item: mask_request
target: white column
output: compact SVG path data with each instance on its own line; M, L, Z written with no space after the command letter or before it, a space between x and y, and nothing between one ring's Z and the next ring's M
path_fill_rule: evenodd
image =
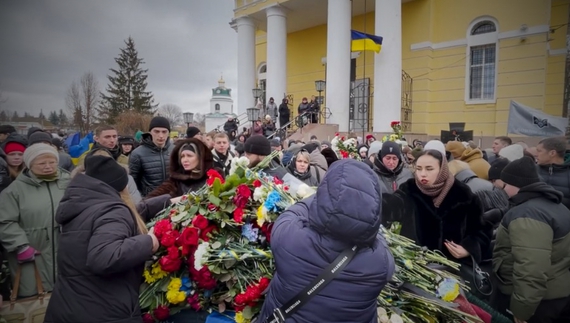
M287 65L287 34L286 15L282 7L274 6L266 9L267 19L267 80L266 99L268 103L270 97L274 98L276 104L280 104L287 90L287 75L286 71Z
M347 133L349 126L350 75L351 43L351 0L328 0L328 6L327 31L327 54L326 77L326 106L330 109L331 115L327 123L339 125L339 131Z
M238 36L238 98L237 107L234 112L239 115L246 112L246 109L255 106L252 90L255 86L256 73L255 58L255 26L253 20L248 17L241 17L236 19L236 23Z
M375 35L383 36L383 43L381 52L375 55L374 68L374 100L373 111L374 115L373 124L373 130L376 132L392 132L390 125L391 121L400 121L401 117L401 103L402 83L401 79L402 67L402 39L401 0L376 0L375 5Z

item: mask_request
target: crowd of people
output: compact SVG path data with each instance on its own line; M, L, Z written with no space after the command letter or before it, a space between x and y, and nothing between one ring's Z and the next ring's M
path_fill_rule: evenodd
M188 127L185 138L171 139L169 120L159 116L153 118L139 143L133 137L121 136L113 126L100 125L95 131L93 148L74 166L60 140L39 129L31 129L27 137L19 135L8 126L0 126L0 241L3 259L7 260L12 283L19 277L19 284L14 295L20 299L37 295L41 291L52 292L44 322L141 322L138 294L144 264L158 248L158 238L144 226L162 209L205 184L209 170L214 169L224 176L228 175L234 157L246 156L252 168L277 150L276 156L263 170L268 174L282 179L289 176L317 189L317 194L288 211L274 224L272 248L277 268L262 311L266 316L315 278L307 273L326 267L346 245L355 243L362 246L349 270L352 276L332 287L334 299L316 298L302 309L311 321L330 322L376 322L374 305L377 296L394 271L394 262L377 228L397 222L402 225L401 234L462 264L460 276L470 283L472 292L489 303L494 309L518 322L570 322L570 172L565 139L547 137L535 147L513 142L509 137L496 137L491 149L482 149L472 142L414 141L410 147L391 141L381 142L369 134L357 148L360 159L333 166L340 158L331 142L313 137L307 142L267 137L275 131L274 119L284 117L279 106L264 119L238 134L239 124L231 118L224 126L225 131L205 134L195 127ZM207 311L184 310L170 318L170 322L205 322ZM298 108L315 109L307 99ZM490 275L474 277L474 268Z

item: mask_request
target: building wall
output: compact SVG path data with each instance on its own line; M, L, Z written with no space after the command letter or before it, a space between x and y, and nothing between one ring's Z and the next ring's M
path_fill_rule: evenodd
M214 113L229 114L234 112L232 110L233 106L233 101L231 98L227 97L223 97L219 96L219 97L214 96L210 101L210 113ZM220 110L218 111L215 110L215 105L217 104L221 105L220 106Z
M550 49L547 64L547 68L544 111L550 114L561 115L563 111L564 82L566 51L566 40L565 35L568 27L563 25L568 23L568 15L570 8L570 0L552 0L550 25L556 29L554 33L550 35L549 47Z

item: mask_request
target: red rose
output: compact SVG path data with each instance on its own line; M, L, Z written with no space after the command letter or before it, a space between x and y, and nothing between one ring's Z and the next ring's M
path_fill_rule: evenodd
M159 239L161 238L163 234L173 229L173 226L169 219L164 219L156 222L154 226L154 232L155 236Z
M283 184L283 180L282 182L278 177L273 177L273 180L274 184L278 185Z
M207 173L208 178L206 182L208 186L212 186L216 179L219 179L221 184L225 183L223 178L216 170L212 169L209 169Z
M344 141L345 139L345 137L343 135L341 138L341 141Z
M209 222L203 215L199 214L197 215L196 215L192 221L192 225L197 228L201 230L205 229L208 226Z
M172 231L168 231L162 235L162 237L160 240L160 244L165 247L170 247L174 245L175 245L176 241L180 235L178 231L174 230L170 230Z
M237 208L233 213L233 217L235 222L240 223L244 222L243 221L243 216L244 214L243 209L239 208Z
M247 185L244 184L240 184L236 189L236 194L243 196L248 198L252 196L252 193L250 189Z
M203 266L198 273L198 279L195 279L197 286L202 289L207 290L211 290L215 288L217 284L216 280L212 275L207 266Z
M170 309L165 305L160 305L153 311L154 317L159 321L163 321L169 318L170 314Z
M262 293L269 287L270 281L268 278L264 277L263 276L260 280L258 287L259 289Z
M181 249L181 253L184 257L185 256L193 255L196 249L196 247L195 246L183 245ZM193 265L193 260L192 263Z
M151 314L149 313L145 313L144 315L143 313L142 320L143 318L143 323L154 323L155 321Z
M213 232L213 231L217 231L217 227L215 225L211 225L206 228L207 229L202 230L200 234L200 238L204 241L208 242L209 240L209 236L207 235Z
M183 230L182 234L179 239L179 243L183 246L196 246L198 245L199 233L197 228L193 227L187 227Z
M273 225L273 223L269 223L265 222L260 228L260 229L265 236L266 238L268 243L270 243L271 239L271 232Z
M339 135L339 133L335 133L335 137L338 137Z
M343 158L344 159L348 158L349 154L347 152L343 151L339 152L341 153L341 155Z
M181 266L181 259L179 258L172 258L165 256L164 256L160 258L159 263L160 266L163 271L168 272L174 272L179 270Z
M188 196L186 195L184 195L182 196L180 201L186 201L188 198Z
M260 180L257 179L253 181L253 185L255 188L263 186L262 185L262 184Z
M200 302L199 297L197 293L196 293L193 295L188 297L187 300L188 304L196 311L198 311L202 309L202 306Z
M286 185L283 187L284 191L289 191L289 189L290 189L288 185Z
M209 203L207 207L210 212L214 212L218 210L218 207L212 203Z
M172 247L167 248L167 257L172 259L176 259L179 258L180 254L180 253L179 249L175 246L170 246Z

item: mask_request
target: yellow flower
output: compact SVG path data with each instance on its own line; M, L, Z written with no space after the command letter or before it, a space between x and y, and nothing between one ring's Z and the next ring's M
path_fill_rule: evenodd
M166 294L166 297L169 303L174 304L178 304L184 302L186 299L186 294L187 293L176 290L168 290Z
M145 268L144 272L143 273L144 278L146 283L151 284L156 281L156 280L149 270Z
M159 280L169 275L168 274L168 273L162 270L159 263L157 262L152 265L152 267L151 271L152 277L156 280L154 281Z
M238 323L245 323L245 320L243 316L242 312L236 312L235 318L235 322Z
M168 291L174 291L178 292L182 286L182 283L180 278L171 278L171 280L168 286Z
M261 226L264 224L267 213L267 211L263 205L262 205L258 208L257 213L257 223L260 227Z

